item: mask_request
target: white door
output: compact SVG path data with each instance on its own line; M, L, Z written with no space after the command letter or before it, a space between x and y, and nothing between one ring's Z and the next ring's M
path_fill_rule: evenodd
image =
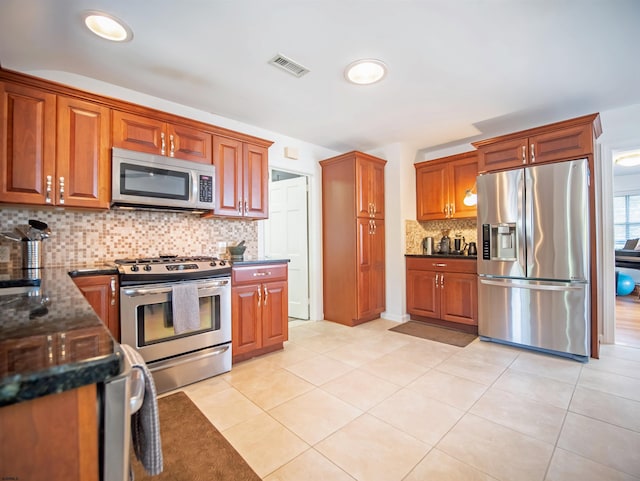
M308 263L308 218L307 195L307 176L301 176L293 178L270 183L269 217L265 224L265 257L275 259L291 259L288 268L288 301L289 317L305 320L309 320L309 286Z

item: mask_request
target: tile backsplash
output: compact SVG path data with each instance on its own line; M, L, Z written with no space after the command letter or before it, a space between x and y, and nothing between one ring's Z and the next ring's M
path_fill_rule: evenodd
M242 240L246 241L245 259L256 258L258 250L257 225L256 221L212 218L203 218L187 214L144 211L81 211L52 208L30 208L9 206L0 204L0 231L12 231L16 225L27 225L30 218L47 223L52 231L51 237L43 241L43 266L90 266L112 261L119 258L150 257L167 254L174 255L218 255L218 242L225 242L231 246ZM0 268L21 268L21 252L20 243L0 237L0 245L10 246L10 262L0 264Z
M410 220L405 220L406 234L406 254L422 254L422 241L424 237L433 237L436 244L443 236L442 229L449 229L449 237L453 240L458 233L464 237L466 242L477 242L477 224L476 219L452 219L450 220L444 220L421 222Z

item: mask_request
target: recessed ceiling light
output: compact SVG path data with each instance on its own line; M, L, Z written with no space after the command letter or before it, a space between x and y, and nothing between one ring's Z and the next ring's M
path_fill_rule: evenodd
M123 42L131 40L133 36L131 29L122 21L106 13L93 11L84 13L84 22L88 29L95 34L105 39L117 42Z
M360 85L366 85L375 83L381 80L386 74L387 69L385 64L382 61L374 59L361 59L349 64L345 70L345 78L351 82Z
M634 151L630 152L626 152L622 153L615 158L615 164L625 167L632 167L640 165L640 151Z

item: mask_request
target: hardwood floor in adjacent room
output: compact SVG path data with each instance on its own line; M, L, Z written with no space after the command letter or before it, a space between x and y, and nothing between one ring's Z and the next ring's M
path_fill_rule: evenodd
M640 296L635 292L629 295L616 297L616 344L626 345L636 347L640 347Z

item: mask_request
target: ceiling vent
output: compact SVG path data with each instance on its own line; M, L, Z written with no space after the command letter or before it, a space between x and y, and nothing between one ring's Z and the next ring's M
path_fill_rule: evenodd
M310 70L292 60L281 54L278 54L270 60L269 63L277 67L282 69L298 78L308 73Z

